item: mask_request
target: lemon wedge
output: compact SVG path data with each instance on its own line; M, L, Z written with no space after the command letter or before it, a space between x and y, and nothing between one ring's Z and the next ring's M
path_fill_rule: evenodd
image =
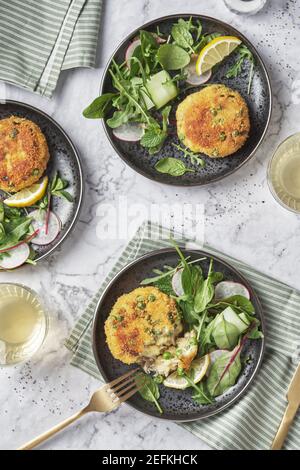
M218 63L220 62L240 45L242 41L238 38L233 36L219 36L208 43L201 51L198 57L196 64L196 74L201 75L210 70Z
M193 369L194 373L194 383L199 383L206 373L209 367L210 363L210 358L209 353L203 357L194 360L191 364L190 370ZM179 376L176 370L164 380L163 385L170 388L174 388L180 390L186 389L189 385L188 381L183 377Z
M38 183L34 184L28 188L26 188L14 194L5 200L4 201L5 204L10 207L27 207L33 205L44 196L47 188L48 182L48 177L46 176Z

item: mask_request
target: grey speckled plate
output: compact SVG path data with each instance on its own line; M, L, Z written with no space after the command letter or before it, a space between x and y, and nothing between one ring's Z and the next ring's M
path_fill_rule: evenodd
M40 246L31 243L37 255L36 262L44 258L52 252L60 245L70 232L76 222L82 202L83 184L82 170L79 156L76 149L68 136L64 131L50 116L28 104L9 100L0 104L0 120L13 115L26 118L36 123L45 135L48 145L50 154L50 158L46 172L49 177L55 173L55 171L59 171L60 175L69 182L69 186L68 190L72 195L74 199L72 203L60 198L52 198L52 209L58 216L62 223L62 229L57 237L51 244Z
M153 276L153 268L163 269L164 265L174 266L178 265L178 254L172 249L162 249L147 254L128 265L110 282L98 303L95 314L93 330L93 349L95 358L100 371L107 382L123 374L135 366L128 366L113 358L106 343L104 328L104 323L118 297L136 288L144 278ZM212 405L198 405L192 399L190 389L180 391L160 386L160 402L165 414L160 415L152 404L142 399L138 393L127 402L139 411L155 417L176 421L190 421L207 417L221 411L236 401L247 389L257 373L263 357L264 349L264 339L254 341L247 341L242 352L242 358L251 356L252 361L246 364L238 380L237 384L224 394L216 399ZM214 270L224 273L224 279L240 282L246 286L250 293L252 302L255 308L257 318L261 321L263 333L265 328L261 305L254 291L245 278L229 264L218 258L214 257ZM206 255L206 260L201 262L204 272L208 270L210 255L202 251L182 251L186 256L190 255L192 260Z
M119 63L123 62L126 50L128 45L141 29L155 32L158 26L162 33L169 34L172 24L180 18L187 18L191 17L201 20L204 33L218 32L224 35L238 36L252 52L256 60L255 74L250 95L247 94L249 68L236 78L230 79L225 78L226 72L236 59L234 53L221 64L208 83L222 83L240 92L245 99L249 107L251 123L251 130L249 138L244 146L232 156L221 159L212 159L203 155L206 165L204 169L193 166L195 173L189 172L180 177L174 177L157 172L154 167L157 161L164 157L174 156L182 159L182 153L173 147L172 143L179 143L177 136L175 120L175 113L178 103L189 93L193 93L201 88L195 87L185 93L180 94L173 106L171 117L170 134L162 150L154 156L150 156L146 150L141 147L139 143L128 143L115 138L110 129L103 120L106 134L115 151L131 168L148 178L161 183L182 186L204 185L221 179L235 171L251 158L262 141L267 129L271 115L272 97L270 82L266 68L260 56L249 40L233 27L216 19L201 15L189 14L177 14L157 19L141 26L126 37L113 54L105 70L101 86L101 93L105 93L113 90L110 76L108 72L112 58Z

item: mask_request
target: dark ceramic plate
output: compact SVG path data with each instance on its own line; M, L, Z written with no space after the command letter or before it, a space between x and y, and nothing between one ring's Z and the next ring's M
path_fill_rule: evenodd
M179 143L177 136L175 120L175 113L178 103L183 100L185 96L200 89L199 87L194 87L187 92L181 94L172 108L170 134L162 150L152 157L139 143L128 143L115 138L107 124L103 121L106 134L115 151L131 168L143 175L158 182L174 185L189 186L207 184L221 179L235 171L251 158L262 141L267 129L271 115L272 97L269 77L264 64L257 51L247 38L231 26L216 19L201 15L184 15L172 15L149 22L132 32L119 46L112 56L104 73L101 88L101 93L113 91L110 75L108 71L112 59L119 63L123 62L127 46L138 33L140 29L155 32L158 26L162 33L169 34L173 23L179 19L192 17L201 20L204 33L218 32L224 35L238 36L252 52L256 62L255 73L250 96L247 92L249 67L237 78L229 79L225 77L226 72L236 59L234 53L221 64L208 83L222 83L240 92L245 99L249 107L251 123L251 132L246 144L232 156L221 159L212 159L203 155L206 164L205 168L193 167L197 171L193 173L189 172L179 178L160 173L155 170L155 163L162 158L172 156L182 159L182 153L173 147L172 143Z
M62 223L62 229L57 237L51 244L40 246L31 243L36 253L36 261L40 260L48 255L52 252L60 245L70 232L74 225L77 219L81 205L83 188L83 179L80 159L77 151L67 134L64 131L50 116L28 104L9 100L0 104L0 120L13 115L26 118L36 123L45 135L48 145L50 154L50 158L46 172L49 177L55 173L55 171L59 171L60 175L69 182L69 186L68 190L72 195L74 200L71 203L61 198L53 198L52 203L52 209L58 216Z
M123 294L129 292L139 286L140 282L145 278L153 275L152 270L156 268L163 269L164 265L174 266L178 265L178 255L173 249L162 249L145 255L130 264L120 271L110 283L101 297L96 308L93 329L93 351L99 369L104 378L108 382L122 375L135 366L128 366L113 358L106 343L104 328L104 323L118 297ZM179 391L160 385L160 403L164 412L161 416L152 404L142 399L138 393L127 402L137 410L152 416L175 421L190 421L207 417L219 412L236 401L247 389L257 373L263 357L264 349L264 340L247 341L243 349L242 358L251 356L252 360L246 364L238 380L237 384L224 394L216 399L212 405L197 405L192 399L190 390ZM251 295L251 300L255 308L257 318L261 320L263 333L265 329L264 320L260 303L254 291L245 278L229 264L218 258L214 257L214 270L224 273L224 279L240 282L247 287ZM183 250L186 256L190 255L192 260L206 255L207 260L200 262L203 268L207 273L210 255L201 251L189 251Z

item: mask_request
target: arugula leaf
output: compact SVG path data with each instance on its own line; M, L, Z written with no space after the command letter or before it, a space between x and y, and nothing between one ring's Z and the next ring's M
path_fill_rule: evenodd
M235 78L242 73L245 61L246 62L247 60L250 64L248 84L248 88L247 92L250 94L253 77L254 68L255 64L255 59L252 53L248 48L248 47L243 44L236 49L238 54L236 62L232 66L226 73L226 78Z
M224 352L221 356L216 359L211 368L207 382L207 387L209 392L211 396L215 397L220 395L224 393L231 387L235 384L238 377L241 371L240 346L238 346L231 352Z
M135 382L136 380L136 384L139 388L139 392L142 397L147 401L155 403L156 406L158 410L162 415L163 411L161 407L158 402L158 400L160 396L159 388L157 384L151 376L143 373L136 377Z
M83 114L84 117L90 119L95 119L104 118L106 114L110 109L112 101L112 99L117 95L114 93L106 93L96 98L88 107L84 109Z
M151 74L155 71L158 63L156 55L159 45L155 38L152 34L144 30L140 30L141 50L141 55L144 62L146 74L149 76Z
M182 376L186 379L189 384L196 392L193 396L192 398L200 404L208 404L212 403L212 398L208 390L201 382L199 385L194 383L194 371L190 369L189 373L183 373Z
M164 44L159 47L157 54L157 60L165 70L177 70L182 69L187 66L190 62L190 55L181 47L175 44Z
M203 312L206 308L206 307L211 301L213 297L214 293L214 289L212 279L213 260L211 259L209 267L209 269L207 277L201 285L195 296L195 310L198 314L199 313Z
M183 152L183 157L186 158L190 158L190 160L192 164L196 164L202 167L206 166L205 165L205 162L199 155L194 153L183 147L174 143L171 144L178 150L182 152Z
M187 168L183 162L182 161L175 158L169 157L167 157L160 160L156 163L155 168L158 171L162 173L168 174L172 176L178 177L183 175L188 172L194 172L194 170L192 169Z

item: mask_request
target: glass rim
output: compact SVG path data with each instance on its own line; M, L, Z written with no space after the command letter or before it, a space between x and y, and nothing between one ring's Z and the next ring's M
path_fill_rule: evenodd
M268 163L267 172L267 181L269 189L273 197L278 204L285 209L295 214L300 215L300 210L294 209L283 202L279 197L274 188L271 177L271 171L272 165L274 162L274 160L279 149L287 142L294 137L298 135L299 137L299 142L300 140L300 132L296 132L286 137L282 142L278 144L270 159Z
M17 366L23 364L28 361L32 359L39 350L40 350L44 343L48 333L49 329L49 318L50 320L48 309L45 303L39 293L35 290L22 283L14 282L10 282L0 281L0 288L4 285L19 287L36 296L41 304L45 321L45 329L41 341L39 345L34 352L20 361L6 364L0 362L0 368L3 367L3 368Z

